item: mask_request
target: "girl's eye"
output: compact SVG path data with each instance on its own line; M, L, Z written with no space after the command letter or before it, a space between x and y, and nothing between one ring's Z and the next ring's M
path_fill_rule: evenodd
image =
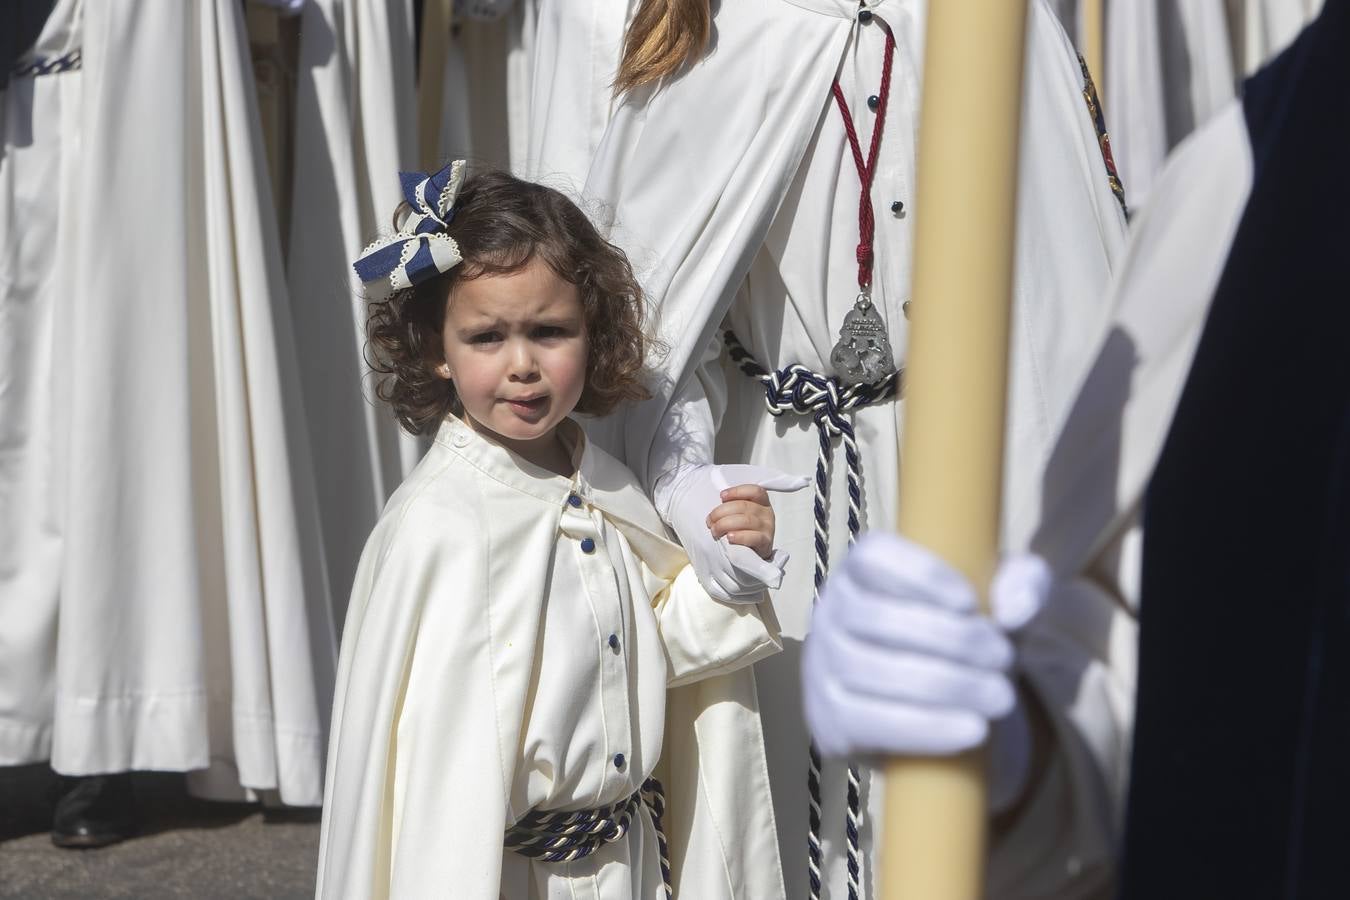
M467 342L473 344L483 344L493 342L500 340L500 334L494 331L490 331L472 335Z
M546 339L560 337L565 333L563 328L556 326L540 326L534 329L534 334L537 339Z

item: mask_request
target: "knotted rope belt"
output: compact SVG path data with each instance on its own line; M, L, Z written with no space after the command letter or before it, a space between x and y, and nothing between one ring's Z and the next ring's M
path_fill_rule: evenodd
M873 383L843 385L837 377L819 374L800 364L792 364L776 372L765 369L728 329L723 336L731 359L744 373L762 383L768 412L775 417L789 414L812 417L819 439L814 481L815 557L813 603L817 600L829 566L829 474L832 466L835 439L841 440L845 453L848 500L849 546L855 542L860 530L862 470L854 428L847 415L857 408L889 400L898 393L904 372L895 372ZM808 867L812 898L820 897L821 884L821 758L813 740L809 747L808 789L809 799ZM856 899L860 890L860 861L859 832L861 781L857 766L848 766L846 829L849 897Z
M656 832L662 880L668 897L674 897L667 842L661 823L665 808L664 792L660 781L649 777L639 790L628 797L610 805L588 810L547 812L536 810L528 813L505 831L504 847L519 854L545 862L569 862L585 858L606 845L624 839L640 807L645 807L650 815Z
M14 65L9 73L12 78L37 77L76 70L82 68L82 52L79 48L59 57L37 57L28 62Z

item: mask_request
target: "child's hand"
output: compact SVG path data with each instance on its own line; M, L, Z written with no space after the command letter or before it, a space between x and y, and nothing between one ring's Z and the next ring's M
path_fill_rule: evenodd
M742 484L721 491L720 497L723 502L712 510L707 519L707 524L715 540L725 536L730 543L748 547L766 561L773 556L773 544L775 529L775 517L765 488L754 484Z

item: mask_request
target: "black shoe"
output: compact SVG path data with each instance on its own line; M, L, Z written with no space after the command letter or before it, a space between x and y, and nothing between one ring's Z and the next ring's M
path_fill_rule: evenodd
M54 845L65 848L97 848L124 840L137 832L139 813L129 772L112 775L61 778L61 794L55 807L51 836Z

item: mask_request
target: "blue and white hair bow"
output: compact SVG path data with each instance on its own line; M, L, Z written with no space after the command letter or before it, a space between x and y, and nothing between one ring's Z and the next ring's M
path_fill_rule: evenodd
M403 194L410 208L397 225L398 230L395 234L379 238L368 246L352 267L365 286L368 299L379 300L445 273L463 260L457 243L443 232L454 218L454 203L463 178L465 161L457 160L430 176L420 173L399 173Z

